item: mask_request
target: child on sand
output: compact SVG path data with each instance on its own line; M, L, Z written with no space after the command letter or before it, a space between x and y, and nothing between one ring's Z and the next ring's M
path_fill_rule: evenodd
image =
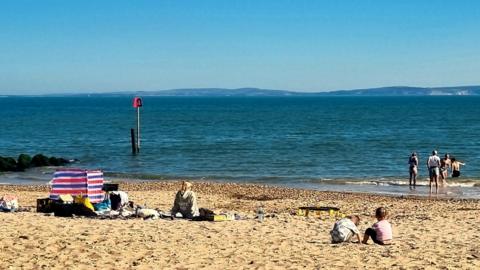
M343 218L335 222L333 229L330 232L332 239L332 243L349 242L353 235L357 235L358 244L361 240L360 237L360 233L357 227L358 223L359 225L360 220L359 216L355 215L354 216L350 216L346 218Z
M377 219L377 222L373 224L373 226L365 231L364 238L362 243L367 244L370 237L374 243L381 245L387 245L391 244L392 238L392 228L390 223L386 220L387 214L388 216L387 210L383 207L381 207L376 209L375 215Z

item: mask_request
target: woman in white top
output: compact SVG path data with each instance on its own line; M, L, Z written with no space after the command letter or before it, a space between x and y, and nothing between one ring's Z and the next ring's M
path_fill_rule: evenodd
M183 218L188 218L190 219L194 217L199 216L199 210L197 204L197 197L195 193L191 190L192 184L183 180L181 189L176 194L173 207L171 211L172 218L176 216L177 212L181 214Z

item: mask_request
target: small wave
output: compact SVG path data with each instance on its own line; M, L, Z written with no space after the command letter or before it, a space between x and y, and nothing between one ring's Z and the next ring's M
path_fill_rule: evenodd
M363 181L346 181L345 184L350 185L367 185L386 186L406 186L410 185L408 181L394 180L386 181L388 180L367 180ZM416 185L420 186L427 185L429 184L426 182L421 181L417 181Z
M447 180L447 184L448 186L463 187L480 187L480 183L476 182L448 182Z
M349 179L315 179L308 181L312 183L325 184L350 185L361 185L384 186L409 186L409 180L388 179L382 178L380 179L363 179L359 180ZM480 182L475 180L471 180L449 181L447 179L447 186L454 187L480 187ZM428 186L430 181L426 180L417 180L416 183L417 186Z

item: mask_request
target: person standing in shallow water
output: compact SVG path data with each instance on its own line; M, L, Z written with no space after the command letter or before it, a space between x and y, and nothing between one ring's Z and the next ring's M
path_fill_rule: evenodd
M433 149L431 157L430 155L427 161L427 165L429 172L430 179L429 183L430 193L432 193L432 182L435 181L435 189L437 194L438 192L438 182L440 173L439 168L441 163L440 159L437 155L437 151Z
M409 186L412 187L412 181L413 183L413 188L417 187L416 186L416 179L418 172L418 160L417 155L414 151L409 158L409 176L410 174L409 182Z
M457 161L455 157L452 157L451 159L452 177L453 178L459 177L460 175L460 165L465 165L467 164Z
M450 157L448 153L447 153L443 156L445 157L441 159L440 168L441 185L444 186L446 186L446 180L448 177L448 169L452 168L451 167L451 162Z

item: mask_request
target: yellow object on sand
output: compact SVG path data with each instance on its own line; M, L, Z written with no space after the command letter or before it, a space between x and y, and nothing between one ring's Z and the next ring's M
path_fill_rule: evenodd
M80 195L78 196L76 196L74 202L78 204L81 204L90 209L93 211L94 211L94 208L90 201L88 197L83 197Z
M297 211L297 215L300 216L312 217L319 218L332 217L330 218L340 217L344 217L344 214L340 213L339 208L333 207L300 207Z
M65 203L72 203L74 201L74 197L73 199L72 195L68 194L61 194L63 195L59 195L59 200L60 200Z
M219 215L213 215L213 220L214 222L223 221L230 221L234 220L234 215L225 214L221 214Z

